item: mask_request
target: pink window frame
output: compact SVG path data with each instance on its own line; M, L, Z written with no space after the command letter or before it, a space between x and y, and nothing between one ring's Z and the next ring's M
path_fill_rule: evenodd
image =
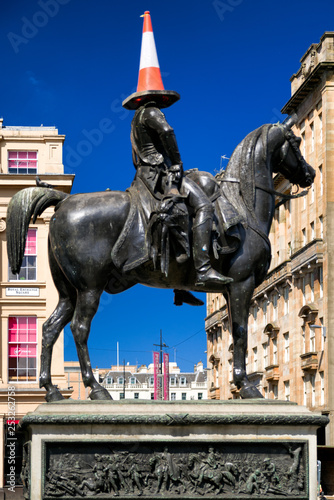
M37 316L9 316L8 321L8 381L16 383L33 383L37 381ZM35 359L34 367L29 366L29 359ZM16 367L11 367L11 360L16 359ZM11 373L15 370L16 376L12 376ZM34 371L34 376L30 375Z

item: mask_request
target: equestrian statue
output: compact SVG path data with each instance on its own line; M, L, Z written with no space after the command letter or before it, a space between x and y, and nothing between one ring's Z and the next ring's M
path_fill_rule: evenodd
M135 111L131 127L132 157L137 172L129 190L68 195L39 180L37 186L19 191L10 202L7 215L8 255L12 273L19 273L23 258L27 232L31 217L34 223L47 207L54 206L55 210L50 222L49 237L49 265L59 296L58 306L43 325L40 386L45 388L47 402L64 398L51 379L52 349L63 328L69 323L75 341L84 384L91 388L90 399L111 399L109 392L96 381L92 371L87 344L92 320L97 311L102 293L117 294L137 284L153 287L174 289L176 306L185 302L195 306L203 303L190 292L221 292L227 301L234 345L233 356L233 380L242 398L262 398L261 394L246 375L247 325L250 303L254 290L265 278L271 261L271 249L268 237L275 207L275 199L278 194L283 200L302 195L284 195L273 190L273 173L280 173L293 184L306 188L314 182L315 170L304 159L299 149L300 139L290 130L296 119L295 115L283 123L263 125L246 136L235 149L224 172L216 176L193 169L184 171L174 132L161 110L175 103L180 97L177 92L164 89L158 65L149 11L145 12L141 61L137 91L122 102L124 107ZM150 51L149 56L143 54L144 49Z

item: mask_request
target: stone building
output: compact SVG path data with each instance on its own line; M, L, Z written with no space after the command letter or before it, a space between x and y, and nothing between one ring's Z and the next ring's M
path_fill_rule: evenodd
M105 376L102 385L108 390L114 400L125 399L154 400L154 368L152 363L148 367L144 365L138 367L126 366L117 368L115 365ZM202 362L197 363L194 367L194 372L182 372L175 362L169 362L169 400L175 401L198 400L207 399L207 374Z
M29 228L23 264L19 275L13 275L9 269L6 245L6 216L8 204L12 196L19 190L36 185L35 180L36 175L61 190L70 193L74 175L65 175L62 160L62 150L65 136L59 134L55 127L36 127L4 126L2 118L0 124L0 243L1 247L0 268L0 297L1 305L0 328L0 420L1 427L0 440L0 495L8 477L8 420L18 422L21 417L44 402L45 391L39 388L39 362L41 350L42 326L56 306L58 297L48 266L47 246L48 228L53 208L48 209ZM62 334L55 345L52 367L53 380L63 392L65 396L70 397L64 371L63 339ZM17 444L15 452L15 475L18 482L21 465L20 433L15 429Z
M290 400L332 417L332 421L319 437L318 444L334 445L334 393L333 389L334 377L334 261L334 32L325 32L318 44L312 44L302 58L299 70L291 78L291 98L281 111L285 114L297 113L298 120L294 128L295 134L301 138L301 150L308 163L316 169L316 179L306 197L288 201L276 208L270 235L272 247L272 260L268 275L264 283L255 290L249 316L247 371L251 380L255 382L265 398ZM228 321L226 304L221 294L208 294L206 326L208 366L212 368L208 373L209 398L216 399L238 398L238 392L232 381L232 357L233 345ZM279 174L274 177L274 189L287 193L295 192L295 188Z

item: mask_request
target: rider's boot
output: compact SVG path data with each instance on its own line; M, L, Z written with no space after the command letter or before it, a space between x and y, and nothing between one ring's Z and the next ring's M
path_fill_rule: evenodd
M213 210L211 206L210 207L204 206L197 211L193 227L193 253L195 268L197 273L195 286L203 286L208 284L215 285L225 285L233 282L233 278L226 277L214 270L210 264L209 250L211 242L211 238L213 214Z

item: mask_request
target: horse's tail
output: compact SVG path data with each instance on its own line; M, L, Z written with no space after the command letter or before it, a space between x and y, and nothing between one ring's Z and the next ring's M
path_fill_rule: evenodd
M24 255L26 239L29 225L31 217L33 217L33 224L37 217L42 214L45 209L51 206L56 206L69 195L65 193L56 190L43 187L31 187L20 191L13 196L9 204L7 212L7 249L10 266L13 274L19 273Z

